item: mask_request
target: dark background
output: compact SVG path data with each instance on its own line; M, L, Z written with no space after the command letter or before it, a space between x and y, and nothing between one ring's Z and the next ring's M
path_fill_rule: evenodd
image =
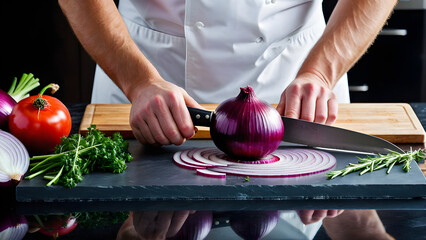
M95 64L81 46L74 35L59 7L57 1L50 0L40 1L3 1L1 9L2 37L2 56L0 88L7 91L14 76L19 77L24 73L32 73L39 78L43 86L51 82L57 83L62 87L55 95L65 103L89 103L91 94ZM351 92L351 102L426 102L426 33L425 29L426 23L425 10L396 10L385 27L392 29L406 29L408 33L406 36L379 36L373 45L349 73L350 86L368 86L368 92ZM326 17L330 14L336 2L335 0L324 0L323 6ZM31 93L36 93L40 88Z
M60 8L57 1L49 0L45 1L3 1L1 10L2 36L2 45L1 83L0 88L6 91L9 89L13 77L19 77L24 73L32 73L39 78L42 86L46 85L52 81L58 84L62 87L54 96L67 103L90 102L92 86L95 64L78 42ZM33 94L42 89L39 87L31 93Z

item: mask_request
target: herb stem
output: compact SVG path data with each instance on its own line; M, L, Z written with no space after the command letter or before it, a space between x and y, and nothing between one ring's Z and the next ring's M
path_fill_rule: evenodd
M52 179L51 180L47 185L48 186L52 185L50 184L56 183L61 175L64 168L64 166L62 166L62 167L59 171L57 175Z
M55 163L51 165L46 168L35 173L29 176L25 177L25 179L29 179L28 180L33 178L45 172L50 169L55 167L61 165L61 163Z
M351 163L343 169L339 170L332 171L327 174L328 180L333 179L339 176L344 176L352 172L361 171L358 175L362 175L368 172L372 172L387 167L386 173L389 174L393 167L397 164L403 164L403 171L409 172L411 168L411 162L414 160L418 162L419 161L426 158L426 154L423 150L419 150L415 151L410 150L409 152L403 153L398 153L391 150L389 154L385 155L378 154L377 156L373 157L369 156L364 158L359 158L358 164Z

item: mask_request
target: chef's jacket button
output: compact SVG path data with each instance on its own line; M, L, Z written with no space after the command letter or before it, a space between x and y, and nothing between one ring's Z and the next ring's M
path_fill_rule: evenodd
M196 27L200 28L204 27L204 23L200 21L197 21L195 24Z
M271 0L271 3L275 3L277 1L275 0Z
M270 4L271 2L271 0L265 0L265 4Z
M264 41L263 37L260 37L256 38L256 43L260 43Z

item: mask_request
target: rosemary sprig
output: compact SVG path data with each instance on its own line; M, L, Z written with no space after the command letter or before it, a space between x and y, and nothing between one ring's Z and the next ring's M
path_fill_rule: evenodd
M403 168L402 168L405 172L409 172L411 169L411 162L414 160L418 162L421 160L426 158L426 154L423 150L419 149L420 150L413 151L411 150L405 153L400 153L392 151L388 154L385 155L379 154L373 157L369 156L364 158L359 158L359 162L355 164L351 163L343 169L339 170L333 171L327 174L327 178L330 180L335 178L339 176L344 176L352 172L361 171L358 175L362 175L368 172L372 172L386 167L387 169L386 173L389 174L394 165L399 164L403 164Z

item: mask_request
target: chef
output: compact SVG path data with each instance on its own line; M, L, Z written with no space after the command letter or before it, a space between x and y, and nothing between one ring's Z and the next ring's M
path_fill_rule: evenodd
M194 127L185 106L200 107L199 103L219 103L238 94L239 88L249 85L253 87L258 97L270 103L278 103L277 111L282 115L331 125L337 119L338 103L350 102L346 73L373 41L393 9L397 0L339 0L326 27L322 11L322 1L318 0L120 0L118 10L112 0L59 0L60 5L82 45L97 63L91 103L132 103L130 122L134 134L141 143L158 145L181 144L194 135Z

